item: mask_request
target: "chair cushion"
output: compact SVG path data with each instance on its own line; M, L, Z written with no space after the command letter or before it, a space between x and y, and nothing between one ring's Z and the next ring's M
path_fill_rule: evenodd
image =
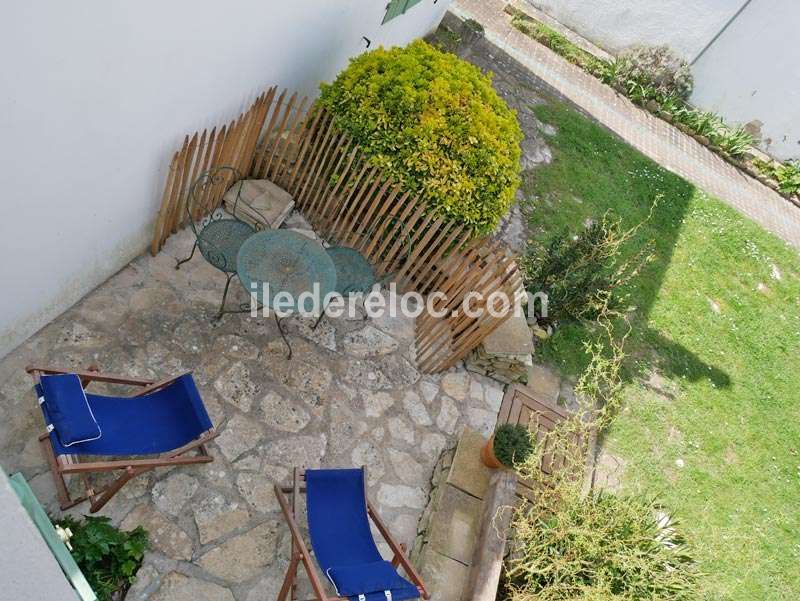
M379 561L373 563L334 567L328 568L328 576L336 588L338 595L351 597L362 594L367 595L371 593L382 593L387 590L391 591L395 590L402 591L412 588L416 592L415 587L411 587L410 583L401 577L391 563L387 561Z
M51 425L59 440L65 448L75 444L100 439L102 432L93 414L79 377L74 374L60 374L58 375L43 375L40 379L43 396L40 400L44 412L48 420L48 429Z

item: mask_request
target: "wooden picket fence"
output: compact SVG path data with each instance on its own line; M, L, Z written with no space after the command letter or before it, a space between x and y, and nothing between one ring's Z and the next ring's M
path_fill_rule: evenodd
M486 300L495 290L518 300L521 288L521 278L515 262L500 244L486 239L476 239L469 227L441 219L428 210L423 198L409 192L369 162L349 136L338 130L331 115L319 106L273 87L258 97L249 109L228 125L185 137L182 148L173 155L150 250L155 255L170 235L178 231L188 220L186 205L191 184L200 173L219 166L232 166L245 178L268 179L291 193L297 208L323 238L335 244L353 247L360 251L382 277L393 280L401 291L413 290L425 294L439 290L449 298L438 306L445 316L436 318L423 313L417 320L417 359L420 369L429 373L447 369L463 358L510 315L509 311L498 317L487 314L472 318L460 309L468 292L477 292ZM232 177L208 189L193 216L195 220L219 207L224 194L233 182Z

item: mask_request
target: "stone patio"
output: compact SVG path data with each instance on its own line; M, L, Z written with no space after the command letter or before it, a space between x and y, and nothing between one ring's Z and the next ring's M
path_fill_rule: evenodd
M186 230L172 238L158 257L141 256L0 362L0 462L7 473L21 470L51 515L59 516L52 480L36 443L43 424L24 366L34 363L80 368L95 363L108 372L155 378L192 370L220 436L210 445L215 461L209 465L159 470L133 480L100 512L127 529L141 524L149 530L153 546L127 599L242 601L274 601L288 563L289 537L271 488L274 482L287 482L292 466L325 467L367 465L369 469L369 495L399 540L412 547L420 515L428 500L432 470L442 451L451 446L466 425L486 434L493 429L503 393L502 384L459 368L440 375L421 375L414 366L413 321L405 318L327 319L313 332L308 321L292 318L285 322L295 354L289 362L272 318L252 318L246 314L227 315L219 322L212 322L225 278L198 256L176 272L175 258L187 255L193 239ZM234 282L236 293L228 302L245 301L245 292ZM69 512L76 515L88 510L85 504Z

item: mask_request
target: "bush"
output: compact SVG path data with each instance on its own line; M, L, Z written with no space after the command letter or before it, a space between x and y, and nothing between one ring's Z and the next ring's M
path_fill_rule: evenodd
M484 234L492 231L511 206L519 183L521 130L514 114L492 88L490 79L476 67L423 41L417 41L404 48L380 49L360 55L330 84L323 84L320 102L334 115L337 125L355 139L372 163L397 180L407 189L420 194L441 217L470 225L476 232Z
M147 532L140 527L128 532L115 528L107 517L93 517L87 516L82 523L68 516L59 521L59 525L72 531L73 536L70 540L73 557L100 601L105 601L120 598L133 582L149 544Z
M663 508L653 500L639 496L625 496L594 492L583 496L574 488L573 494L562 495L553 512L543 513L530 502L517 511L514 519L515 547L507 567L508 600L513 601L582 601L591 600L682 601L696 598L699 575L686 543Z
M517 424L503 424L496 429L493 447L494 453L498 460L504 465L508 467L513 468L526 461L533 451L534 446L529 430L524 426Z
M613 84L624 89L629 90L638 86L652 89L657 95L664 96L675 95L685 100L689 97L693 88L693 77L688 63L675 54L668 46L649 46L639 45L628 49L617 58L613 71Z
M642 224L628 230L623 229L620 219L613 217L611 213L606 213L602 219L592 223L575 235L567 230L557 233L546 242L530 241L521 262L526 289L532 293L544 292L547 296L547 315L535 315L544 324L568 320L593 319L603 312L621 307L627 297L622 292L623 287L639 273L643 266L652 261L651 243L646 243L628 259L622 260L622 249Z

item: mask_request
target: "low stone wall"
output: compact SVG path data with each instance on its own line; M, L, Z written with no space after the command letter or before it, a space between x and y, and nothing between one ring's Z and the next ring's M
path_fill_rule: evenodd
M480 460L480 450L487 438L471 430L464 430L456 447L444 452L434 470L430 499L420 521L418 534L411 556L412 563L420 567L422 575L433 601L482 601L494 598L499 580L507 526L496 522L498 504L512 505L516 488L516 478L511 472L494 470L484 467Z

